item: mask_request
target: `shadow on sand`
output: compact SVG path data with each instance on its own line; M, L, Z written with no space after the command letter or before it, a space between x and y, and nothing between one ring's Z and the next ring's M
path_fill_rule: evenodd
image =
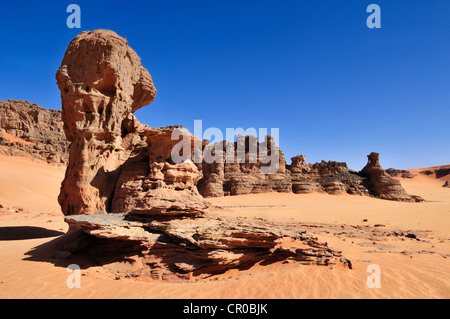
M62 232L48 229L40 227L26 226L8 226L6 227L0 227L0 241L5 241L22 240L43 238L54 237L59 236L65 234Z
M122 241L113 239L102 239L87 235L82 231L70 231L67 233L58 232L59 237L53 239L35 247L26 252L24 260L30 261L45 262L51 263L59 267L66 267L71 264L77 264L82 269L86 269L95 266L102 266L114 262L123 262L130 261L129 256L136 254L136 250L139 245L133 242Z

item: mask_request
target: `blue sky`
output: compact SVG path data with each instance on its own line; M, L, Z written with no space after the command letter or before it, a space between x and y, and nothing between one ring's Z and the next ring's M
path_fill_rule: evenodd
M127 39L153 77L158 93L154 103L138 111L136 115L141 122L153 127L180 124L193 131L194 120L203 120L203 128L216 127L225 132L225 128L280 128L280 145L288 161L295 155L306 154L308 163L326 160L346 161L351 169L360 170L366 163L366 155L373 151L380 152L383 167L408 168L423 167L450 163L450 18L450 0L408 0L248 1L62 1L55 1L21 1L2 3L0 11L0 25L2 44L0 52L0 100L23 99L50 108L60 109L60 96L54 76L70 40L83 30L111 29ZM368 29L366 8L373 2L381 7L382 29ZM81 6L81 29L68 29L66 8L71 2Z

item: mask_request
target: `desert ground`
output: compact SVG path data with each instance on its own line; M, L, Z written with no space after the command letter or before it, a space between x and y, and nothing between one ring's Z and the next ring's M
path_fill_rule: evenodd
M365 196L347 195L272 193L246 195L209 199L213 205L212 212L223 215L265 219L281 223L307 225L313 235L328 243L331 248L342 251L343 256L352 262L352 269L341 267L300 265L294 262L280 262L267 265L256 265L247 270L231 271L202 282L170 282L154 281L144 277L123 278L115 276L113 271L121 265L81 267L81 288L68 288L66 282L69 275L66 264L54 260L53 255L57 239L69 230L57 202L60 185L66 169L25 158L1 155L0 163L0 298L247 298L450 298L450 189L441 187L450 175L437 179L433 176L418 175L413 179L400 179L406 192L423 197L427 201L420 203L405 203L381 200ZM372 273L367 272L368 266L375 264L380 267L380 288L368 288L367 279Z

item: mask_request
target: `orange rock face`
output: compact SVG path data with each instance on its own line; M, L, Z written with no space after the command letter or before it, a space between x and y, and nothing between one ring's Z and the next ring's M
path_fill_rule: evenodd
M195 166L187 163L172 165L168 162L174 141L170 139L172 132L178 127L171 127L164 129L153 129L139 123L132 113L138 109L153 102L156 92L151 76L141 64L140 58L128 45L127 41L112 31L106 30L84 31L71 41L56 76L62 99L62 119L64 123L64 132L70 143L69 163L58 200L65 215L92 214L104 214L112 211L121 213L133 211L158 213L182 211L187 213L191 210L197 212L206 207L196 188L196 183L200 176ZM185 204L174 205L174 200ZM152 209L143 209L151 205Z
M70 145L69 163L58 200L70 226L70 243L62 248L61 257L87 250L101 263L131 255L138 256L144 274L157 279L189 279L193 276L204 278L227 269L244 267L265 260L282 260L289 259L308 264L328 265L337 263L341 253L333 250L313 237L299 233L294 229L266 225L265 221L249 221L238 219L224 219L207 212L209 204L198 192L197 183L201 176L198 166L193 163L195 137L180 127L151 128L138 122L132 113L139 108L153 101L156 92L149 74L140 64L140 60L124 39L111 31L97 30L82 33L71 42L56 76L62 99L64 130ZM241 180L237 189L271 186L265 177L255 182L242 175L241 169L246 172L256 169L247 157L240 170L238 164L225 173ZM191 142L182 161L174 161L172 154L179 142L174 135ZM286 236L302 243L301 247L280 244ZM282 157L280 174L286 176L284 156ZM221 189L223 180L217 179Z
M61 111L45 109L38 105L24 101L16 100L9 100L7 101L0 101L0 154L27 157L44 161L50 164L59 165L66 165L68 160L68 143L64 135L63 128L63 124L61 120Z
M401 185L400 181L393 178L383 169L379 162L379 153L372 152L368 157L368 162L366 166L362 169L361 174L368 177L368 187L375 196L382 199L399 201L410 202L420 202L424 200L421 197L407 194Z

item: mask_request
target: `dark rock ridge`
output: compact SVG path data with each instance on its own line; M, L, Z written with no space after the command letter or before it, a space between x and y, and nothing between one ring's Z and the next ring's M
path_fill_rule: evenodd
M61 111L45 109L36 104L17 100L10 100L6 101L0 101L0 154L15 156L21 156L41 160L51 164L62 165L66 165L68 161L68 143L63 131L63 124L61 120Z
M386 168L386 173L393 177L398 177L399 175L403 178L407 178L411 179L414 178L414 174L408 170L402 170L391 168L387 169Z
M444 177L450 174L450 167L442 167L444 168L429 169L421 171L420 170L420 174L429 175L435 175L436 178L439 178Z
M138 109L152 102L157 94L151 77L125 39L108 30L83 31L70 43L56 77L61 92L64 132L70 144L69 162L58 200L70 226L68 237L73 235L71 242L63 247L60 256L68 256L77 252L95 255L101 264L126 256L136 256L134 262L153 278L164 279L204 278L231 268L242 268L255 263L291 259L302 263L326 265L338 263L341 254L311 236L287 228L271 226L265 221L218 217L208 212L209 203L198 193L197 184L202 175L191 159L194 149L188 149L187 160L175 164L171 158L172 149L178 142L170 138L175 131L194 145L199 141L190 133L177 126L156 129L140 124L133 114Z

